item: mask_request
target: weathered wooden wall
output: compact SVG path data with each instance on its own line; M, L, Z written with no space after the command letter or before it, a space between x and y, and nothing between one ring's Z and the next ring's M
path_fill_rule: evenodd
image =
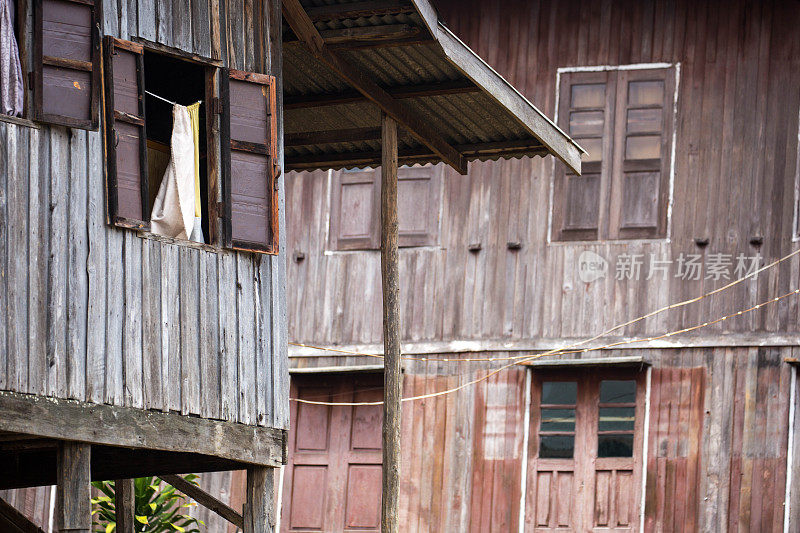
M468 177L446 171L440 247L401 251L404 340L545 339L589 335L665 304L693 296L721 285L724 281L646 280L646 267L640 281L615 281L613 268L620 253L636 253L676 261L680 254L760 254L773 261L798 247L792 243L799 93L785 88L800 86L800 35L794 30L800 22L800 10L795 2L739 2L630 1L436 2L453 31L552 118L555 112L556 76L559 67L665 62L680 64L671 240L547 244L553 158L471 164ZM305 252L305 261L289 264L289 284L293 289L288 338L307 343L379 343L381 332L378 252L325 252L330 189L324 173L294 175L287 178L288 224L293 230L288 250ZM799 287L800 258L796 257L761 276L758 284L746 284L697 305L626 328L624 335L637 335L692 325ZM800 306L794 297L756 313L708 328L713 336L720 332L799 332ZM586 249L605 257L612 269L605 279L586 284L578 279L577 258ZM764 240L760 249L748 242L759 235ZM709 238L708 247L698 247L693 239ZM506 248L511 240L522 243L519 251ZM474 242L483 247L477 254L466 250Z
M475 349L474 357L503 356L503 344L547 347L571 338L590 336L652 310L717 288L726 281L659 279L616 281L613 269L619 254L641 254L674 261L682 254L761 254L768 263L797 249L793 234L800 92L785 88L800 86L800 7L794 2L589 1L493 2L444 0L435 3L452 30L551 117L555 115L557 69L563 67L660 63L680 64L670 239L648 241L580 243L548 243L550 191L554 167L552 159L473 163L466 178L446 170L441 216L440 246L400 250L403 338L417 355ZM782 531L791 369L783 360L794 355L800 326L800 299L795 296L761 310L697 332L689 338L670 340L671 349L604 351L601 356L641 354L652 363L645 524L650 531ZM520 486L524 405L505 383L523 383L518 370L444 397L403 405L403 468L409 477L402 490L402 521L410 531L506 531L518 527ZM342 345L365 351L380 351L380 259L378 251L338 252L327 249L332 181L328 172L296 173L287 178L289 241L289 340L320 346ZM750 282L680 310L663 314L618 332L622 336L640 337L690 326L745 308L800 287L800 260L796 257ZM405 395L446 389L479 376L479 364L406 362ZM309 348L292 347L292 367L375 365L375 359L321 353ZM586 284L578 276L578 256L588 249L610 262L607 278ZM500 454L487 459L484 431L486 419L505 420L509 429ZM493 389L509 395L505 402L489 403ZM800 527L796 508L789 531ZM508 249L507 242L520 242L521 250ZM302 261L291 261L296 251L305 255ZM706 247L697 246L695 239L709 239ZM471 253L467 246L478 243L482 249Z
M288 426L286 369L285 272L283 257L200 249L143 238L132 231L108 227L105 212L102 133L47 126L31 127L0 123L0 389L91 402L154 409L283 428ZM218 7L225 15L219 48L225 65L270 73L274 61L270 56L269 9L275 9L276 2L247 1L211 2L125 0L104 2L104 33L126 39L141 37L203 56L212 56L210 13Z

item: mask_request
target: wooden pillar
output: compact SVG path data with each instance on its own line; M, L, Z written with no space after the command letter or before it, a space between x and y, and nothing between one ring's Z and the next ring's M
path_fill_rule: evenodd
M115 480L115 496L116 526L115 533L135 533L135 528L134 524L135 518L135 491L133 479Z
M268 467L251 467L247 469L246 498L243 511L244 533L273 533L275 529L274 468Z
M56 526L58 533L90 533L91 525L90 482L90 468L91 446L85 443L64 441L59 444L57 458L57 477Z
M381 217L381 253L384 350L384 390L382 447L383 459L381 532L386 533L398 533L400 447L400 426L402 383L400 360L401 355L400 342L399 287L397 175L398 157L397 123L383 112L382 117Z

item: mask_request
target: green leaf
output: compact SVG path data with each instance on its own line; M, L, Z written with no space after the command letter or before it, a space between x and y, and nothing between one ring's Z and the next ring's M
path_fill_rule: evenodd
M151 510L155 512L158 507L159 506L155 503L149 503L149 506Z
M179 526L173 523L171 523L170 526L180 533L185 533L185 528Z

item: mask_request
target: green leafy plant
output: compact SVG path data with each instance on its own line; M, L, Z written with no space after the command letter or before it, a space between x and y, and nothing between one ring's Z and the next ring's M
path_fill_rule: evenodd
M205 525L202 521L183 513L183 509L196 505L170 485L155 477L144 477L134 479L135 504L134 525L136 533L200 533L199 525ZM92 498L94 531L98 533L111 533L116 530L115 481L91 482L100 493L98 497ZM196 485L197 475L189 474L183 478Z

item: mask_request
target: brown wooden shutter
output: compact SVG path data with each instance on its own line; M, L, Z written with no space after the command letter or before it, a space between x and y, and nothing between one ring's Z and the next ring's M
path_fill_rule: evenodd
M579 177L562 165L557 165L553 198L553 224L555 240L594 240L602 238L606 214L606 193L610 172L615 93L614 72L595 72L563 73L559 89L559 123L588 153L582 157L582 173Z
M339 250L377 249L380 244L379 204L380 192L380 169L366 169L353 171L342 171L334 173L331 210L331 248Z
M652 238L666 236L669 167L673 127L674 69L655 69L650 70L622 70L618 72L613 161L613 176L611 184L609 237L613 239Z
M224 235L226 246L236 249L278 254L278 205L275 190L276 179L279 169L277 161L277 132L275 80L273 76L230 69L222 78L221 97L223 108L223 117L221 123L221 146L223 175Z
M147 162L145 115L143 48L138 44L106 36L104 46L105 59L104 64L105 115L107 199L110 222L121 227L149 228Z
M429 246L438 244L438 235L440 200L440 186L441 165L437 166L428 165L423 167L401 167L398 171L398 207L399 229L399 246L403 247L416 246Z
M97 129L99 115L98 100L100 88L100 30L98 16L98 6L91 0L37 0L35 4L34 21L34 118L39 121L85 129Z

